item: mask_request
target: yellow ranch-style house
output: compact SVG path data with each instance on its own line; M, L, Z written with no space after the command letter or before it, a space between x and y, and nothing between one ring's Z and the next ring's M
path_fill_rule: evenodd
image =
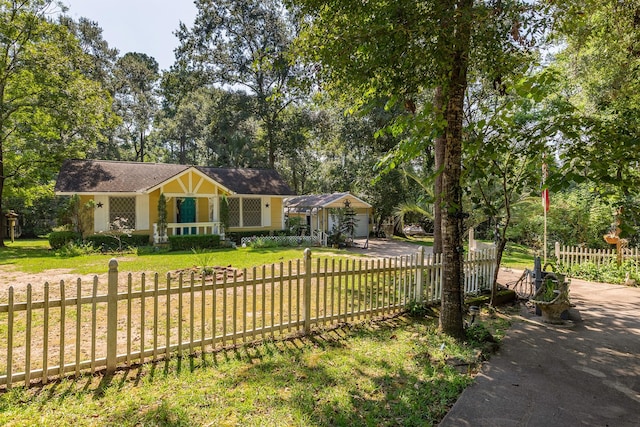
M274 169L220 168L187 165L91 160L67 160L62 165L55 188L56 195L78 196L82 205L90 201L93 208L91 218L93 234L108 231L117 218L126 218L127 227L135 230L134 234L149 234L154 241L158 242L158 204L161 194L165 195L167 210L167 235L202 234L218 234L224 236L220 213L221 199L226 198L228 205L228 232L265 232L285 229L283 200L294 194L286 183Z

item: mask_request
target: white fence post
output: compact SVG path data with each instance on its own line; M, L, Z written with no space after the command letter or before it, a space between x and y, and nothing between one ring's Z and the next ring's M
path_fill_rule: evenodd
M115 372L117 360L117 337L118 319L117 315L118 293L118 261L113 257L109 262L108 283L107 308L107 347L106 368L108 374Z
M303 311L304 317L303 322L303 332L306 334L310 332L311 320L311 280L312 272L311 251L308 247L304 251L304 276L303 299L304 306Z
M416 268L416 290L418 295L416 299L417 303L421 304L424 302L423 287L424 279L423 281L424 273L424 266L425 252L424 247L420 247L418 252L418 256Z

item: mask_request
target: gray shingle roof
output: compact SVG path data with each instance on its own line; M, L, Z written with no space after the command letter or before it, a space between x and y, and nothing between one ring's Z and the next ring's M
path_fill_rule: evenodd
M317 195L305 195L297 196L285 199L285 207L302 210L306 209L315 208L342 207L343 200L349 200L352 207L363 207L370 208L371 205L359 198L348 192L344 193L321 194Z
M238 194L254 194L283 195L293 195L295 194L275 170L269 169L249 169L245 168L241 169L201 167L196 168L215 181L223 185Z
M293 208L309 208L322 207L328 204L345 196L348 193L332 193L334 194L306 195L289 198L285 201L285 206Z
M62 165L55 188L57 193L142 193L170 179L192 167L187 165L126 162L94 160L67 160ZM238 194L293 195L292 191L275 170L265 169L233 169L202 167L194 167L230 190Z

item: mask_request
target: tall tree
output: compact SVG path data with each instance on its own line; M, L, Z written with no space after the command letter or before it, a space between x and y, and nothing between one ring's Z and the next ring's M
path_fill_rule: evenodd
M281 124L278 128L276 135L279 141L281 155L277 167L282 176L290 183L290 187L298 194L305 194L314 187L309 183L321 164L316 156L317 152L312 149L315 136L314 130L321 125L326 118L325 114L318 114L310 108L300 107L292 104L284 111L279 120Z
M177 61L201 77L203 84L214 84L243 89L256 98L255 113L260 120L263 130L263 141L268 153L268 165L274 168L278 151L277 129L279 117L298 95L298 87L294 82L300 71L298 66L290 61L289 48L295 32L289 14L279 0L221 0L196 0L198 12L193 26L190 30L182 23L177 33L181 45L176 51Z
M77 20L65 15L61 15L58 22L67 27L78 40L82 50L88 57L82 70L83 74L88 78L100 83L113 100L115 94L115 81L114 70L119 53L117 49L110 47L108 43L103 37L103 31L97 22L82 17ZM86 153L87 158L110 159L121 159L120 148L117 143L116 137L117 125L121 122L121 118L114 116L110 119L115 122L104 131L104 138L99 139L94 147L90 147Z
M582 133L579 138L575 134L560 141L560 151L563 162L562 181L589 179L601 194L606 195L614 206L622 206L633 201L640 178L637 165L640 160L640 151L636 148L640 135L640 125L637 119L640 114L640 4L637 0L627 1L605 0L570 0L563 2L553 2L555 14L558 22L556 34L564 48L556 56L556 63L567 77L564 91L577 109L575 116L581 120ZM633 214L633 210L625 208L625 216Z
M215 88L202 87L181 96L175 108L164 108L158 120L154 137L162 141L169 153L167 160L184 164L197 164L215 166L244 167L262 162L255 159L261 154L252 150L252 142L256 139L255 119L251 112L254 100L242 92L233 92Z
M99 82L113 95L114 91L113 82L113 77L114 67L118 58L118 50L110 47L108 43L103 37L103 31L97 22L81 17L76 21L72 18L62 14L59 18L59 23L67 27L72 34L76 37L83 52L89 56L84 72L91 79Z
M0 35L3 41L0 45L0 212L3 207L2 198L8 188L6 184L12 179L30 178L20 181L32 185L48 182L65 157L80 157L86 149L100 139L110 117L110 96L102 90L100 84L86 77L87 60L76 39L65 26L51 22L46 18L56 5L53 1L35 0L20 2L2 0L0 4Z
M489 221L497 251L496 267L490 302L495 305L497 294L497 277L515 205L529 199L533 193L539 193L541 182L541 168L545 153L552 159L552 147L548 146L549 141L566 125L563 121L556 121L561 111L545 108L544 98L558 88L556 73L543 71L527 77L518 76L504 88L498 90L479 81L468 92L467 115L465 132L464 179L471 203L472 224ZM539 202L537 212L543 214L543 208Z
M116 109L123 119L121 138L125 148L132 147L135 161L144 162L147 154L147 135L151 129L152 123L159 106L157 95L157 86L160 76L158 63L154 58L142 53L130 52L118 59L115 68L115 89Z
M536 27L521 25L530 9L524 1L475 2L470 0L426 1L401 0L396 2L372 1L360 3L345 1L298 0L309 23L302 40L307 56L323 64L324 78L335 87L358 94L362 105L373 97L388 96L405 105L408 112L422 120L412 120L416 136L398 151L406 158L412 158L423 151L436 135L443 135L444 155L442 170L442 222L444 261L442 304L440 319L440 330L459 339L463 337L462 273L463 250L463 221L461 177L464 104L470 66L484 68L496 84L518 64L520 42L526 39L525 31ZM441 112L434 106L433 98L426 97L436 89L441 90ZM419 99L428 100L422 105L416 104Z

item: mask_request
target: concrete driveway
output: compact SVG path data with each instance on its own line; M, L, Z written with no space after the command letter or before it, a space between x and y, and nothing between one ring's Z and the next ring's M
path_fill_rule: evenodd
M363 248L366 244L366 239L355 239L355 246L348 248L348 251L362 254L377 258L382 257L393 257L414 254L418 252L421 245L390 239L375 238L368 241L368 248ZM432 247L424 246L425 250L425 253L432 253Z
M570 297L575 306L571 313L574 322L572 327L555 327L542 324L532 310L524 310L522 320L515 323L504 338L500 351L487 362L472 386L465 390L439 426L485 426L489 427L512 426L588 426L635 427L640 425L640 289L614 285L591 283L573 279L570 288Z

